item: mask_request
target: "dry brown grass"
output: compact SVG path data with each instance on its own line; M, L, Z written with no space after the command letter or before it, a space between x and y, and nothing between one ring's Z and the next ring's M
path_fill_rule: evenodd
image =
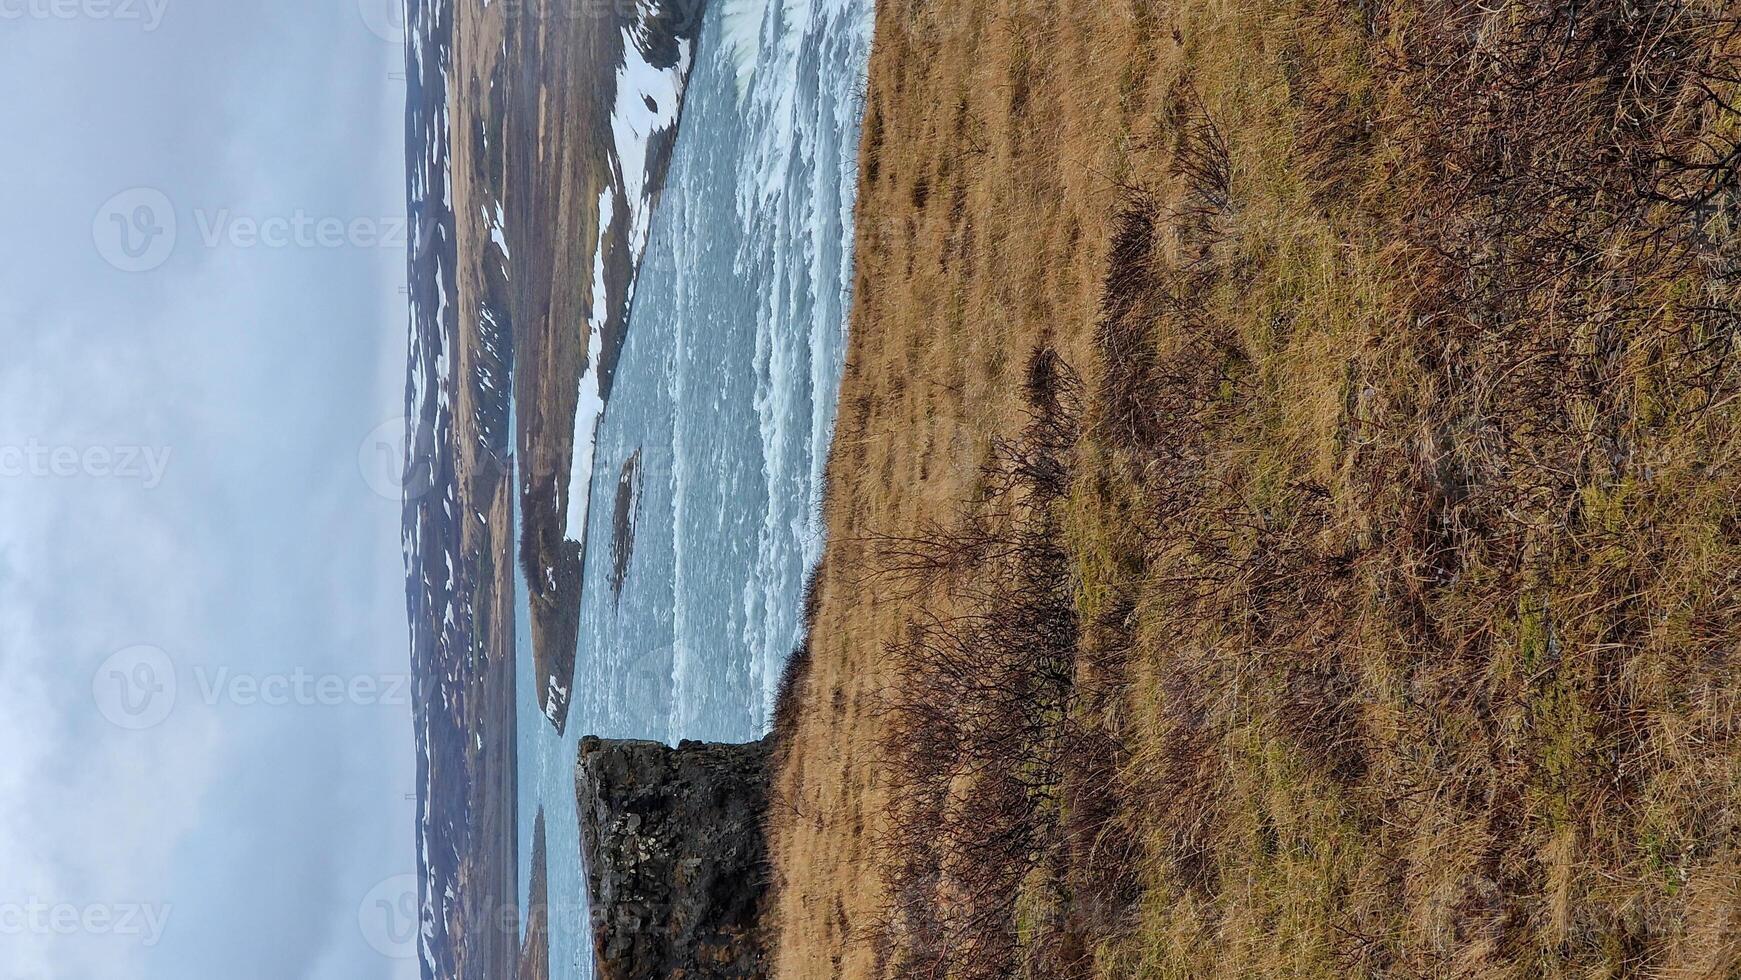
M1504 977L1741 977L1741 456L1734 207L1741 35L1728 4L1387 3L1147 1L1077 7L1018 0L945 15L930 3L885 3L871 69L854 336L831 475L830 544L808 667L788 708L775 845L781 976ZM1014 507L988 507L1037 408L1023 374L1042 346L1080 370L1088 387L1055 495L1019 479ZM1011 640L1026 614L1057 588L1070 596L1068 642ZM1010 736L1009 690L1042 709Z
M948 519L975 489L995 436L1019 429L1028 352L1049 338L1072 362L1087 355L1119 176L1162 161L1158 148L1136 146L1131 136L1155 98L1146 68L1160 42L1154 26L1138 27L1139 7L1120 3L1070 13L1025 0L944 7L895 1L880 4L863 157L855 321L826 511L833 534L811 646L814 665L806 681L781 777L783 804L774 830L781 977L875 976L880 972L874 926L886 905L879 854L892 785L878 703L897 675L883 647L921 607L872 577L874 537Z

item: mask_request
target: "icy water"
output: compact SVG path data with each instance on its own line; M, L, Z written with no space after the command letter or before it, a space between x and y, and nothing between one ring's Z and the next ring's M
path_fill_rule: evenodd
M749 741L765 734L780 672L799 635L803 579L822 551L818 496L843 362L851 280L852 221L864 78L872 31L873 0L726 0L709 11L664 193L655 210L614 391L600 426L587 515L589 545L572 711L566 737L558 737L539 710L522 596L519 658L521 898L530 882L530 832L540 807L547 819L552 978L567 980L592 976L573 774L581 736ZM635 539L625 567L613 552L621 477L632 457L629 518Z

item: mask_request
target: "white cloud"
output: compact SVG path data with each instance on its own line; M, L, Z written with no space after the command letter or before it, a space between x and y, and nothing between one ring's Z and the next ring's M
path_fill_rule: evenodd
M0 549L7 569L0 590L0 744L10 747L0 762L0 867L7 868L0 903L48 902L86 907L136 903L167 904L163 886L175 849L198 823L200 802L207 794L219 745L211 719L183 712L151 732L127 732L101 718L91 694L92 672L116 645L139 641L141 632L172 634L187 630L186 614L198 608L187 593L201 572L188 564L160 519L128 498L137 488L26 479L0 485ZM141 975L130 936L27 929L5 937L0 963L21 975L98 975L119 980ZM23 366L0 373L0 413L9 429L36 422L45 432L70 419L58 400L25 382ZM179 574L163 574L157 562L180 565ZM113 405L91 403L98 415Z
M0 241L0 445L167 447L173 452L161 486L86 474L0 478L0 930L0 975L118 980L228 976L370 980L395 974L356 930L356 906L372 885L412 862L410 720L385 707L273 709L201 702L191 670L196 664L262 674L297 669L368 674L405 669L403 603L396 511L356 474L357 443L400 404L404 319L393 312L404 259L383 250L212 250L184 243L161 269L130 276L105 265L91 240L94 209L124 187L158 186L180 206L379 217L402 206L398 112L402 93L385 78L393 51L368 32L351 4L288 5L181 0L149 37L89 24L22 25L9 33L0 86L32 95L0 108L0 126L32 137L0 143L0 203L14 232ZM161 726L133 732L108 723L92 695L92 673L114 651L140 643L159 647L180 664L181 698ZM97 928L9 932L9 907L33 900L82 908L136 904L170 908L161 943L149 947L96 916Z

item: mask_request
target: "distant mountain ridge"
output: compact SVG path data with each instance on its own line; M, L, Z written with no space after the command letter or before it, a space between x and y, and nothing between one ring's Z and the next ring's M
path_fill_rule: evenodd
M528 602L542 711L559 731L565 726L571 696L578 614L592 436L607 400L625 332L635 275L674 136L703 6L692 0L652 0L619 14L590 8L580 17L557 3L457 5L447 0L411 0L407 9L407 191L411 230L404 535L419 776L420 956L425 977L511 978L517 969L520 933L500 913L517 902L516 603Z

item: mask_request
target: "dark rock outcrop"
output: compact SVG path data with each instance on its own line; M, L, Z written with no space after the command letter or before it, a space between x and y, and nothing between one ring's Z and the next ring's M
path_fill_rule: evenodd
M686 742L675 749L652 742L618 742L587 738L581 744L577 783L583 848L593 903L592 920L599 980L761 980L769 975L762 915L768 877L768 856L762 825L767 806L770 741L733 746Z

